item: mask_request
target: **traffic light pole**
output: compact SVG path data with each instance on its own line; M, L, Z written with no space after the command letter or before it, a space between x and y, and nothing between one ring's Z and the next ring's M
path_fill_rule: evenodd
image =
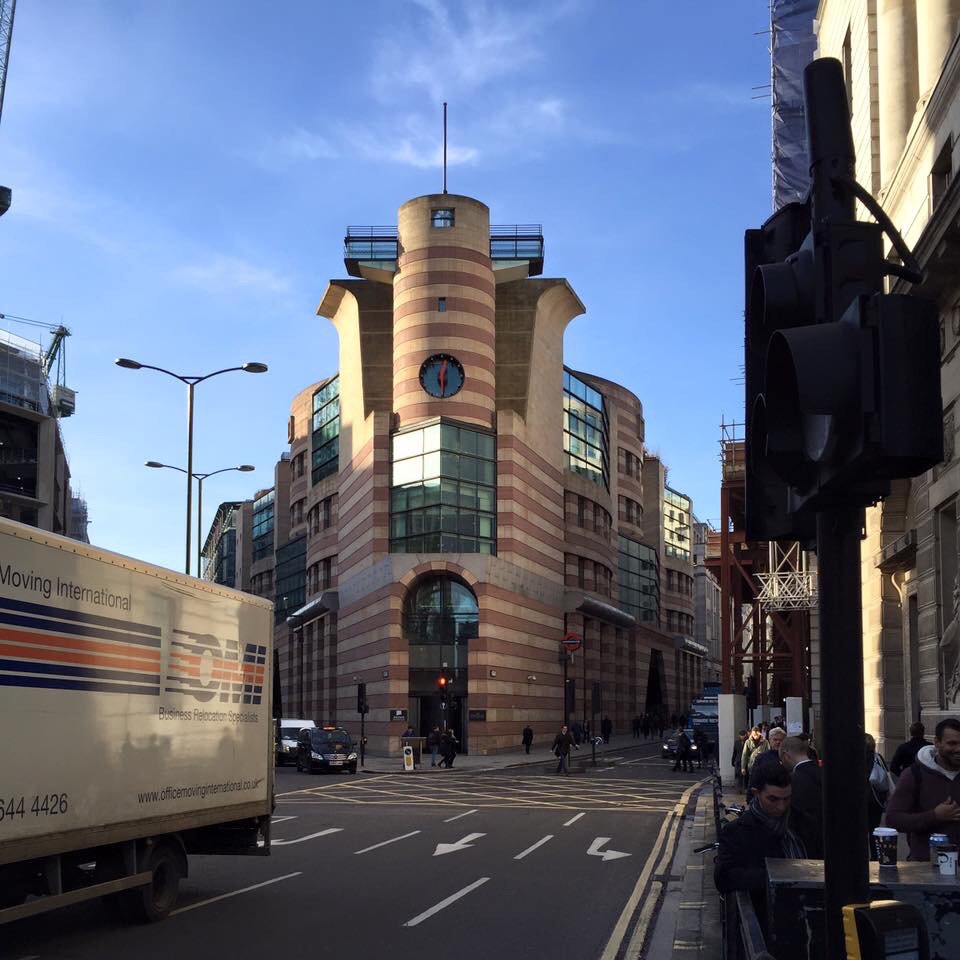
M843 960L847 957L842 924L842 909L845 905L869 902L869 859L864 740L864 714L860 547L864 513L860 506L845 506L817 514L817 545L820 624L821 678L823 778L825 909L828 960Z

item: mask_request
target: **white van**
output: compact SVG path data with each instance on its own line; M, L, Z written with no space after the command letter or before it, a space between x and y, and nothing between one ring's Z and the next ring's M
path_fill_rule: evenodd
M279 720L279 731L277 736L276 757L276 764L281 766L288 762L292 763L296 761L298 738L300 730L307 728L316 728L316 722L306 719L284 719Z

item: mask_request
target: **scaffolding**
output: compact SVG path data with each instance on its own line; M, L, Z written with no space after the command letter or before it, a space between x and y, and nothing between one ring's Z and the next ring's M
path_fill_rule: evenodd
M721 515L717 532L709 534L705 561L720 583L721 593L722 685L726 693L746 693L755 704L779 702L786 696L799 696L809 699L809 611L816 602L815 577L808 571L806 553L795 543L756 543L745 540L746 443L743 423L721 421L720 450L721 472Z

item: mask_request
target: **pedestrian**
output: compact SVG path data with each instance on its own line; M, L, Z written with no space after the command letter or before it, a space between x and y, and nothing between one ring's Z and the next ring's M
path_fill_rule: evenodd
M648 714L644 714L642 718L641 725L644 740L648 740L651 732L652 722Z
M441 737L440 746L441 760L438 766L445 766L448 770L453 767L457 751L458 742L452 729L449 728L442 733Z
M534 736L533 731L528 722L522 732L522 743L525 749L525 753L529 755Z
M913 763L919 751L925 746L929 746L930 742L925 737L925 726L919 722L915 722L909 727L910 739L897 747L889 767L893 776L899 778L903 771Z
M891 793L892 779L883 757L877 752L875 739L869 734L864 734L864 760L867 773L865 790L866 794L868 829L868 838L871 859L877 859L876 852L870 838L874 829L880 825Z
M769 744L763 735L763 731L761 725L755 725L750 732L744 743L741 759L741 769L745 786L749 783L749 773L757 755L769 749Z
M703 732L699 729L693 730L693 746L698 769L702 769L704 746L704 742L705 738Z
M613 726L609 716L604 716L601 722L601 733L605 744L609 744L612 733Z
M933 744L920 749L913 763L904 770L887 805L886 814L886 825L908 834L909 860L929 860L929 834L937 832L946 834L951 844L960 844L960 719L948 718L937 723Z
M675 763L673 769L674 772L682 769L683 772L692 772L692 768L691 749L692 745L690 740L686 733L682 728L678 728L676 733L677 741L676 746Z
M558 759L558 764L556 772L557 776L562 773L569 776L569 755L571 749L578 749L576 744L566 725L562 725L553 743L553 750Z
M441 742L441 734L439 725L434 725L427 738L427 745L431 754L431 767L436 767L438 754Z
M639 739L641 731L642 726L642 722L639 716L635 715L632 721L632 730L634 739Z
M765 925L766 903L766 859L802 859L807 855L803 843L791 826L789 815L792 791L790 776L784 768L774 768L767 771L746 811L735 820L725 825L719 834L714 876L716 887L722 894L741 890L750 892L761 924Z
M582 741L584 744L588 743L591 735L590 724L589 720L584 720L581 728L582 734Z
M742 764L743 748L749 732L745 729L741 729L734 741L730 762L735 771L737 786L739 790L745 790L746 783L743 775Z
M664 724L664 717L662 713L658 714L657 721L658 736L662 741L665 727Z
M575 745L579 746L583 739L583 725L578 721L574 721L572 725L569 729L574 741Z
M768 748L767 750L754 753L749 771L748 786L748 798L755 789L761 775L760 771L775 768L781 765L779 750L786 737L786 731L779 727L774 727L769 732L767 740Z
M779 749L781 765L791 774L792 795L790 810L790 824L803 843L808 857L812 859L823 859L823 818L822 771L818 763L808 756L808 742L799 737L789 737L784 740ZM759 759L754 768L754 773L762 768Z

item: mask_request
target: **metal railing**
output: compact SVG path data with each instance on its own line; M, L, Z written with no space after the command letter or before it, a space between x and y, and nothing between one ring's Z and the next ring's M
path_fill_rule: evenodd
M542 224L521 224L517 225L491 225L489 251L492 260L520 260L543 261L544 243ZM347 226L344 241L344 258L348 260L377 261L392 261L397 259L399 254L399 236L397 227L388 225L358 226Z
M734 901L738 919L737 928L739 932L739 942L744 960L774 960L771 954L767 951L763 931L755 911L750 893L743 891L737 891L734 895Z

